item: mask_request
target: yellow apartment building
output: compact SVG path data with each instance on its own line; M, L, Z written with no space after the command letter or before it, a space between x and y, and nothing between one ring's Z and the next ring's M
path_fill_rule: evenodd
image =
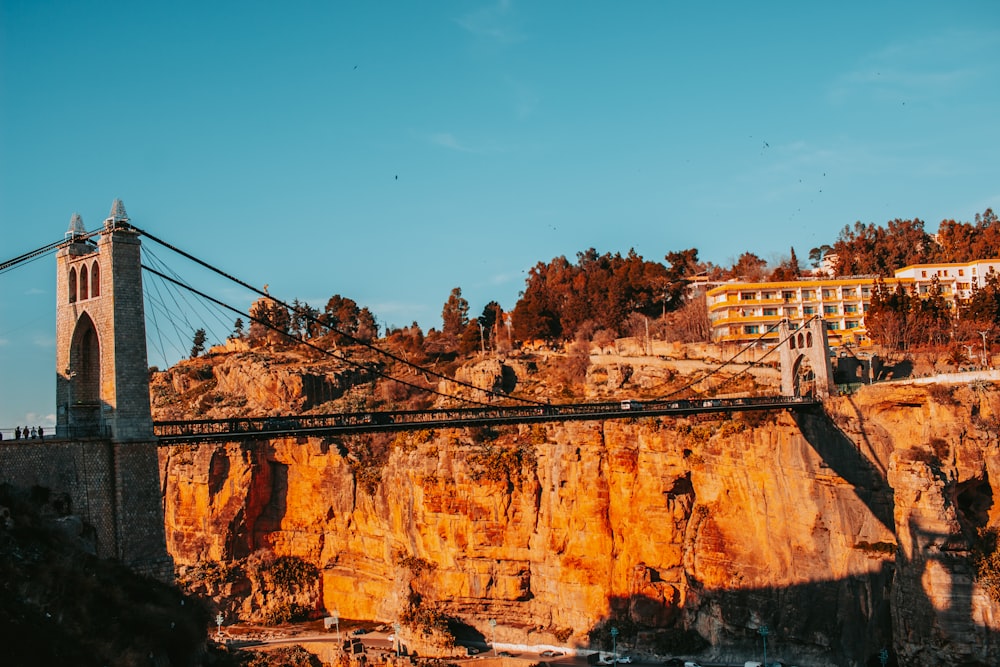
M780 282L757 283L735 282L722 284L708 291L707 296L713 342L744 344L757 340L769 345L778 341L777 326L780 320L787 318L793 328L798 328L807 320L819 314L826 321L830 346L838 346L848 343L855 345L867 345L868 341L864 327L864 314L869 308L875 277L822 278ZM904 283L913 282L908 279L901 279Z
M862 346L870 344L864 325L864 314L868 311L876 276L859 276L838 278L815 277L783 282L752 283L748 282L727 282L709 289L706 294L713 342L743 344L759 340L766 345L777 342L777 323L786 317L795 329L812 317L820 314L826 321L830 346L840 346L847 344ZM961 301L970 298L974 289L985 284L988 276L1000 274L1000 259L988 259L962 263L948 263L911 265L898 270L886 282L893 286L897 283L922 295L928 294L936 278L942 295L954 310Z

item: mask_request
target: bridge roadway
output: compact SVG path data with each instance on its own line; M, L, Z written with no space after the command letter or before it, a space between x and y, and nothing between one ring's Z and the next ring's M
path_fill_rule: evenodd
M678 416L705 413L728 413L753 410L806 409L821 402L811 397L767 397L674 399L638 401L630 400L611 402L439 409L407 411L387 411L267 417L246 417L212 420L154 421L154 433L162 444L177 444L249 439L266 439L291 436L318 436L372 432L382 432L559 421L601 420L664 416Z

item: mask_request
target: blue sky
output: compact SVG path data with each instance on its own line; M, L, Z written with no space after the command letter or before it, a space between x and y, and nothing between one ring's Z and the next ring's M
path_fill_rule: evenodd
M0 0L0 261L61 238L74 211L93 230L107 217L113 198L122 197L134 224L288 301L296 297L321 308L334 293L370 307L381 324L440 326L440 310L452 287L461 287L475 315L492 299L512 309L531 265L590 248L660 260L668 251L697 246L702 258L726 265L746 249L768 259L833 241L844 225L918 217L934 232L942 219L972 220L976 213L1000 206L1000 56L1000 4L993 2L498 2L213 2L133 3ZM54 410L54 261L51 256L0 276L0 427L49 421ZM199 285L244 307L252 296L208 281Z

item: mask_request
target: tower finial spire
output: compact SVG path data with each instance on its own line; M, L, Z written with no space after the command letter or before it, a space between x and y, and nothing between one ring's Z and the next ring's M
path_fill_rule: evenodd
M70 238L86 234L86 230L83 223L82 218L79 213L73 212L69 226L65 235Z
M116 198L113 203L109 217L105 221L105 227L111 229L123 224L127 225L130 220L127 214L123 203L120 198Z

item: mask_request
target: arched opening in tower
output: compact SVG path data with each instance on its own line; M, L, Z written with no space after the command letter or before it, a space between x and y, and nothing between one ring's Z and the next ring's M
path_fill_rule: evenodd
M97 331L91 318L85 313L79 319L72 339L70 351L70 406L72 413L72 422L78 426L90 426L99 424L101 407L100 386L101 377L100 346Z
M795 361L793 368L793 384L794 390L793 395L803 397L814 396L816 387L816 378L814 370L808 358L804 354Z

